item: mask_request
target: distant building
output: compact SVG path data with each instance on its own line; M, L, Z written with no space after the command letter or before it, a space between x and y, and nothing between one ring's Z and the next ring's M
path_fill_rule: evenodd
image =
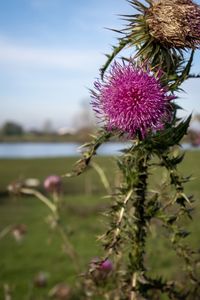
M66 127L63 127L59 128L57 132L59 136L60 134L60 136L67 135L72 135L76 133L76 130L73 128Z

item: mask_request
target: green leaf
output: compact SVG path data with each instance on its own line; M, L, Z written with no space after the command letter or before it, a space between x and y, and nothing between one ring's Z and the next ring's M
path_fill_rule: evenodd
M194 57L195 50L192 50L190 57L188 61L188 62L184 68L181 72L181 75L179 76L178 77L174 84L170 86L170 90L176 90L178 86L180 86L183 82L185 80L189 77L190 69L191 71L192 64Z
M145 143L147 148L149 148L150 146L151 149L160 150L166 151L166 149L172 146L179 144L180 141L187 132L190 122L191 118L191 114L186 120L186 121L181 122L175 127L170 127L161 132L158 133L154 136L152 136L146 139Z
M172 157L174 158L170 159L170 163L174 166L178 165L181 161L182 162L183 159L185 155L185 153L182 154L177 156L178 157Z

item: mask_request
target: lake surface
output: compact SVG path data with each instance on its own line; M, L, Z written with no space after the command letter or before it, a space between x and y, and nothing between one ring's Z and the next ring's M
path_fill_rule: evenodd
M59 157L63 157L80 156L81 152L79 148L81 144L73 143L0 143L0 158L8 159L13 158L13 159L18 158L30 158ZM104 156L115 155L119 155L121 150L128 147L131 144L125 143L106 143L101 146L97 152L97 154ZM187 144L182 144L184 150L199 150L200 147L195 147L194 149L191 145Z
M75 143L0 143L0 158L32 158L55 157L63 157L80 156L82 151L78 148L82 145ZM106 156L111 155L119 155L121 149L128 147L128 144L120 143L107 143L102 145L97 152L97 154Z

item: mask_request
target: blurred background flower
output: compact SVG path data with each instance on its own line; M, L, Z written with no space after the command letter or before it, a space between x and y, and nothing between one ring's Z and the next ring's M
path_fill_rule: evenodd
M24 238L27 233L27 225L25 224L18 224L14 225L11 231L14 238L17 242L21 242Z
M44 182L44 187L47 192L52 193L58 193L56 194L60 193L61 189L62 182L61 181L61 177L57 175L51 175L47 177Z

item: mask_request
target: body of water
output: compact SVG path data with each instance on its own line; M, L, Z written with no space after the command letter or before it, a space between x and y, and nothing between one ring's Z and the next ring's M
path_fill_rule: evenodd
M59 157L80 156L82 151L78 148L82 145L75 143L0 143L0 158L32 158L55 157ZM106 156L113 155L119 155L121 149L128 147L128 144L120 143L106 143L101 146L97 152L97 154Z
M0 158L10 159L11 158L15 159L16 158L35 158L56 157L63 157L76 156L80 156L81 152L79 148L81 144L73 143L0 143ZM128 147L131 144L125 143L105 143L98 150L96 154L105 156L114 155L119 155L121 150ZM199 150L200 148L198 147L193 148L190 144L184 144L183 147L184 150Z

